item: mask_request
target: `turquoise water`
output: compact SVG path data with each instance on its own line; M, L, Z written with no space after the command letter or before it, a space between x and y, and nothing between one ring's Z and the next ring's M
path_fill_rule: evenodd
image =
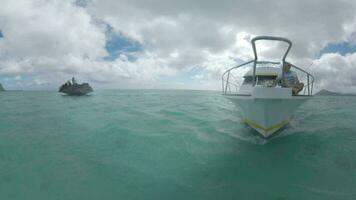
M92 96L76 97L63 96L55 92L8 92L0 93L1 108L0 115L0 199L34 199L38 200L65 199L218 199L272 199L276 200L295 199L356 199L356 97L316 97L303 105L292 122L275 137L268 140L263 139L248 127L241 123L241 118L236 107L217 92L195 91L119 90L106 91L96 91Z

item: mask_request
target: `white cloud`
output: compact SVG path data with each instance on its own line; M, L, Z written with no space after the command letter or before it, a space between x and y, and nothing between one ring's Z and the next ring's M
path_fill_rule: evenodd
M351 54L347 54L343 56L339 54L329 53L331 54L325 54L319 59L313 61L311 68L313 72L317 78L317 82L318 88L327 88L335 91L352 92L356 92L356 75L355 71L356 67L356 53Z
M21 1L2 0L0 10L0 25L4 35L2 43L1 53L6 57L19 59L31 57L39 58L44 57L60 57L68 55L93 58L106 55L106 51L103 48L105 44L105 35L98 27L92 24L91 16L83 9L75 6L67 1L45 1L41 0L31 1L19 0Z
M275 35L288 37L295 43L289 58L299 64L307 64L314 63L312 70L318 78L321 86L332 87L332 73L336 72L345 76L345 80L339 80L340 84L352 88L356 84L351 80L354 76L348 71L350 67L355 67L351 63L353 54L344 56L330 54L314 59L327 43L344 41L355 42L356 23L355 2L347 0L320 0L252 1L223 0L218 2L211 0L180 1L138 0L93 0L89 1L31 0L1 0L0 25L4 38L0 38L0 76L28 76L35 77L33 81L57 84L72 76L77 76L86 81L90 81L103 86L108 85L122 87L160 87L160 77L164 75L169 76L198 67L204 69L198 74L194 74L191 78L202 83L202 87L209 88L220 80L220 76L225 69L252 57L252 52L249 41L254 35ZM115 32L140 43L143 50L134 54L138 60L132 61L123 54L113 61L107 61L102 58L109 55L105 48L107 37L105 24L109 24ZM262 44L262 49L266 56L275 56L277 48L271 49ZM334 69L335 65L348 66ZM15 81L28 81L23 78ZM207 81L201 82L202 76ZM221 86L216 84L215 90Z
M303 55L317 52L326 42L343 39L351 30L346 28L354 21L355 15L354 10L355 6L352 1L330 1L320 0L312 1L304 0L300 1L288 0L283 2L275 0L266 2L262 1L237 1L227 0L218 2L207 0L197 0L193 2L188 0L176 1L141 0L119 1L106 0L92 2L91 11L113 25L115 29L143 42L161 47L173 47L188 44L201 48L208 46L220 50L219 46L223 49L234 42L233 38L217 34L223 27L230 27L235 33L245 31L255 35L266 34L287 36L297 43L294 54Z
M126 1L93 1L89 10L113 26L115 30L129 37L139 41L152 53L163 59L168 66L180 69L195 66L203 66L209 73L203 77L211 77L211 81L218 80L224 69L235 64L237 59L244 60L251 58L252 52L249 41L254 35L275 35L288 37L294 42L293 47L288 58L300 64L307 64L302 66L307 67L318 54L321 49L331 42L352 41L355 30L355 3L351 1L326 1L322 0L312 1L305 0L301 1L256 1L212 1L159 1L155 0L147 1L134 0ZM276 48L272 49L261 46L266 56L276 56ZM323 76L318 83L332 81ZM312 71L317 75L324 73L316 70Z
M162 65L163 61L156 61L160 59L146 53L142 54L139 60L134 63L128 62L126 55L121 55L118 59L113 62L107 62L101 59L108 55L105 48L106 41L105 30L93 20L93 17L88 14L85 9L76 6L70 1L2 1L0 9L0 26L5 38L0 38L0 74L8 76L29 75L38 77L32 81L37 85L45 85L37 83L48 83L53 82L53 85L58 84L60 78L67 78L73 75L83 77L84 80L89 80L102 83L117 82L121 79L131 79L135 78L140 79L140 81L152 79L155 74L168 74L173 72L167 67Z

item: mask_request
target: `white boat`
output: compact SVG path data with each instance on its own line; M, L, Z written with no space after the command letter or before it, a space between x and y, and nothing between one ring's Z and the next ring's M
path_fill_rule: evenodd
M295 95L292 92L292 88L282 87L275 82L278 75L283 76L283 66L286 62L285 60L292 45L291 41L285 38L268 36L259 36L252 39L251 42L254 54L254 60L249 61L240 65L228 69L222 76L222 86L223 94L237 106L241 112L244 122L257 131L264 137L268 137L288 124L293 114L301 104L312 97L314 78L311 74L300 68L288 62L291 65L291 70L298 74L298 79L305 84L302 91ZM288 43L288 47L281 61L277 62L273 61L259 61L256 49L256 40L270 40ZM241 71L247 71L241 78ZM303 76L304 80L300 80ZM251 68L249 71L247 67Z

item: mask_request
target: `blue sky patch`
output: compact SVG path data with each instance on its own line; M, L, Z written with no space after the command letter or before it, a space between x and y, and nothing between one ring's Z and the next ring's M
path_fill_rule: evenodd
M348 42L342 42L340 43L330 43L324 48L320 51L319 57L324 54L327 53L338 53L342 55L344 55L348 53L352 53L356 52L356 45Z
M82 7L84 8L88 6L89 1L87 0L77 0L73 3L77 6Z
M142 46L139 42L131 40L132 39L127 38L120 34L113 33L112 29L109 25L108 27L107 34L107 39L105 48L109 54L109 56L105 57L104 60L111 61L115 60L117 58L122 54L126 55L127 56L129 61L133 62L134 61L138 59L136 58L134 54L143 50Z

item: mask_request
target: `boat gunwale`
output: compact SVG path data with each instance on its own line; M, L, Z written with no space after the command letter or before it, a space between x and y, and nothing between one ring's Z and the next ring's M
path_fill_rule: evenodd
M230 94L232 93L228 94L224 94L224 93L221 95L228 96L254 96L250 94ZM314 97L314 95L306 95L300 94L302 95L297 94L299 95L293 95L289 97Z

